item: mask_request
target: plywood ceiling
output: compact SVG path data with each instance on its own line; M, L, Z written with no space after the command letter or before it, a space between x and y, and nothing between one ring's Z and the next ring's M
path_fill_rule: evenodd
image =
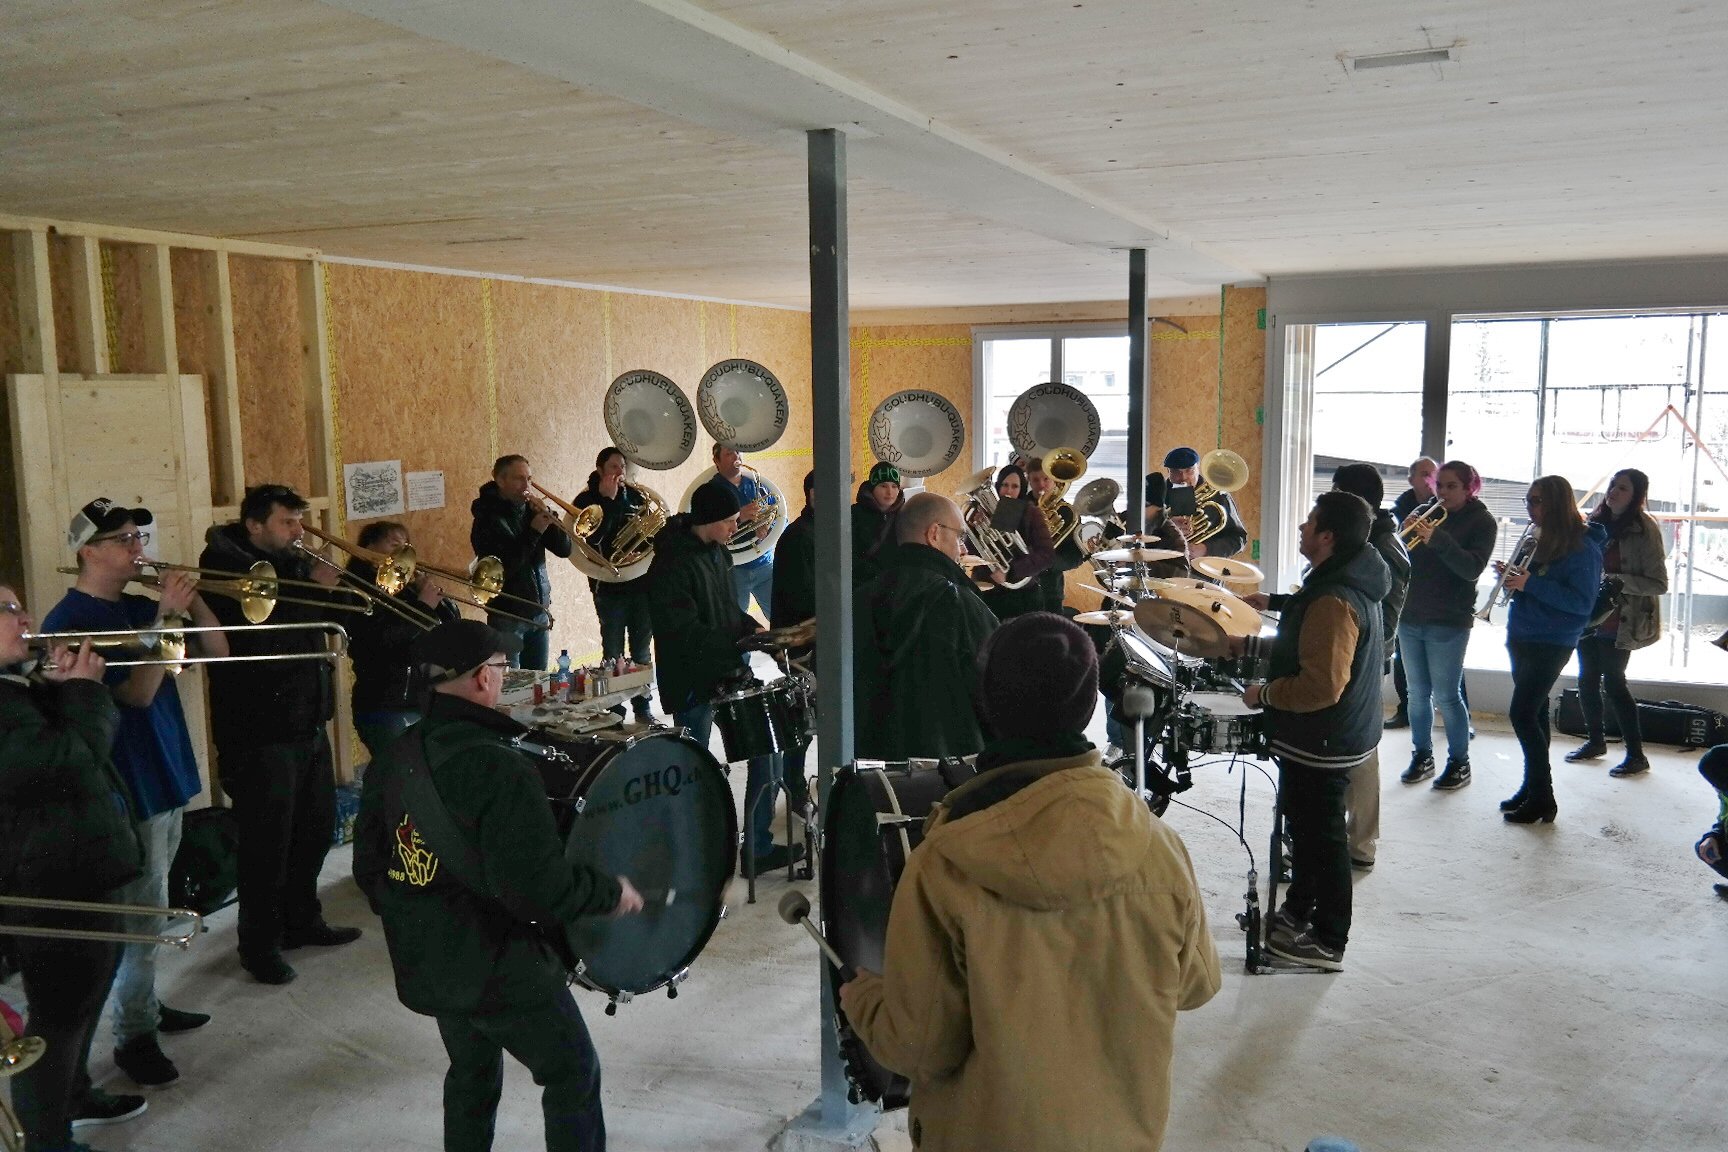
M307 244L341 255L797 306L806 302L803 129L851 123L853 298L855 308L1055 302L1119 298L1126 278L1121 243L1151 246L1155 295L1189 295L1220 282L1298 273L1728 254L1728 5L1574 0L1367 2L949 0L589 0L360 0L259 2L0 0L0 211ZM1342 56L1455 44L1455 63L1352 73Z

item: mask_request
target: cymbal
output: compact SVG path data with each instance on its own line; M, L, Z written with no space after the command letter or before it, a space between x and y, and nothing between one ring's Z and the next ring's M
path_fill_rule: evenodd
M1119 627L1125 626L1134 620L1133 612L1123 609L1082 612L1074 617L1075 622L1084 625Z
M817 630L815 618L811 618L797 624L775 629L763 630L740 639L740 646L754 649L771 650L808 647L815 642Z
M1095 553L1092 559L1104 563L1155 563L1164 561L1181 559L1185 556L1182 551L1163 548L1115 548Z
M1206 658L1222 658L1230 655L1228 636L1218 621L1204 610L1180 601L1165 599L1150 599L1137 604L1134 610L1135 623L1149 638L1184 655Z
M1200 581L1183 581L1171 587L1159 590L1159 598L1188 605L1212 617L1228 635L1247 636L1259 634L1262 624L1262 616L1253 607L1221 586Z
M1195 572L1215 580L1232 583L1243 582L1258 585L1265 580L1264 572L1258 567L1248 562L1229 558L1208 556L1195 558L1190 565Z

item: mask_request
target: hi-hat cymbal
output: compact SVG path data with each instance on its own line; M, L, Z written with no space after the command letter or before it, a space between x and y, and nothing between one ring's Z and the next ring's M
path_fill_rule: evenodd
M1208 556L1195 558L1191 565L1193 571L1218 581L1232 583L1251 583L1258 585L1264 581L1264 571L1249 562L1229 558Z
M1152 599L1140 602L1134 609L1135 623L1149 638L1184 655L1206 658L1222 658L1230 655L1228 636L1218 621L1204 610L1181 601L1162 599Z
M1115 548L1093 554L1093 559L1103 563L1155 563L1165 561L1182 559L1185 555L1181 551L1163 548Z
M1080 613L1074 617L1075 622L1084 625L1115 627L1123 627L1134 621L1134 614L1124 608Z
M797 624L758 632L741 639L740 646L753 649L770 650L807 647L815 642L817 631L816 618L811 618Z

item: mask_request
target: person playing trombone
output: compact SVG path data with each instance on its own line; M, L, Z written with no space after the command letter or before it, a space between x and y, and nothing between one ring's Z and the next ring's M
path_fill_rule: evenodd
M1534 480L1526 496L1534 545L1510 564L1500 562L1501 585L1511 596L1506 628L1512 683L1509 717L1524 755L1524 780L1517 792L1499 806L1509 823L1553 822L1557 809L1553 790L1550 757L1549 695L1575 649L1592 613L1602 577L1607 530L1599 520L1586 524L1577 507L1570 481L1552 474Z
M48 661L27 677L20 668L32 653L26 641L31 622L14 589L0 584L0 882L5 894L42 899L117 903L123 890L141 875L144 861L126 787L111 758L121 714L103 681L105 665L86 640L76 651L58 644L48 649ZM31 1152L72 1149L73 1120L111 1123L141 1114L147 1105L141 1096L113 1096L91 1087L86 1067L90 1045L113 981L120 945L116 941L19 936L13 942L29 1007L25 1033L47 1043L43 1057L11 1079L13 1104ZM12 926L118 932L120 917L60 910L14 910L6 915Z
M413 682L409 650L414 638L439 623L462 618L460 610L428 573L421 572L391 598L401 610L386 608L353 619L347 626L350 633L349 652L353 667L352 706L354 729L374 760L393 739L421 718L417 687ZM356 541L360 548L387 555L411 543L407 527L399 522L383 520L366 524ZM375 586L378 566L365 556L350 554L346 567L357 585Z
M488 623L496 630L524 638L521 653L511 657L513 666L545 672L549 657L551 588L546 566L546 553L568 559L575 543L547 505L531 494L533 475L529 460L518 454L507 454L494 462L491 481L482 486L470 509L473 519L469 538L475 557L496 556L504 564L503 598L540 607L537 625L489 612Z
M284 662L245 662L210 666L210 721L223 789L232 801L239 829L238 946L242 967L262 984L281 985L296 977L281 953L308 945L330 946L350 943L361 936L359 928L330 926L324 919L316 887L335 824L334 764L325 726L335 713L331 664L320 660ZM342 575L335 564L314 563L301 544L307 501L286 485L267 484L249 489L241 502L239 521L210 530L198 565L203 569L244 575L259 560L270 562L283 579L325 586L328 608L280 598L273 621L320 622L340 605L336 593ZM238 601L223 597L211 604L221 622L235 629L228 639L234 655L285 655L316 650L325 642L300 631L252 631Z
M185 807L202 789L200 773L175 680L163 664L108 670L105 679L119 708L119 723L112 751L114 766L126 786L143 851L143 873L117 895L122 904L168 906L168 874L178 849ZM75 551L78 574L74 585L42 621L48 632L159 630L189 618L196 627L217 627L219 619L196 590L196 574L171 570L160 575L160 600L125 591L128 583L138 579L153 517L148 508L123 508L105 497L87 503L69 524L68 545ZM208 1023L209 1015L175 1009L159 1003L155 982L157 946L136 942L123 946L111 996L116 1065L137 1084L155 1087L175 1082L180 1073L161 1049L157 1032L182 1032ZM224 632L189 634L187 649L193 655L227 657L230 649ZM141 934L156 934L160 923L143 921L132 929Z

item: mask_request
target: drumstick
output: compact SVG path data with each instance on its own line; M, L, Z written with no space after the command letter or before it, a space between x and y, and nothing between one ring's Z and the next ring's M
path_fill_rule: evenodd
M673 887L665 887L663 888L637 888L638 893L643 900L645 906L657 905L670 906L674 903L677 895L677 889Z
M856 977L856 970L844 962L822 934L809 920L810 906L808 899L800 891L788 890L780 900L778 906L779 916L789 924L801 924L814 940L824 955L839 972L843 983L847 983Z
M1093 591L1127 605L1132 608L1135 602L1131 599L1114 592L1108 591L1090 584L1083 583L1081 587Z

